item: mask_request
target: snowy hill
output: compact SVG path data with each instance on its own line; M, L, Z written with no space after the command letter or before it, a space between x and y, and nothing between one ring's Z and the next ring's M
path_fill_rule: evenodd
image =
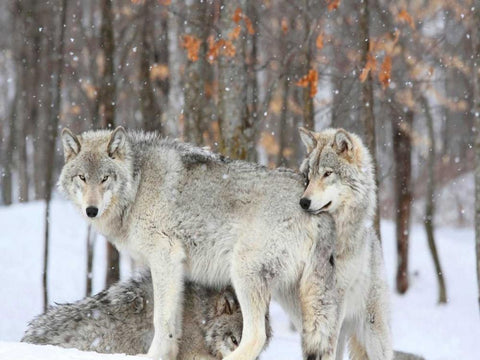
M392 295L392 324L395 349L421 354L428 360L478 360L477 342L480 337L480 324L477 303L473 229L440 228L437 233L438 246L446 277L449 301L445 306L436 306L436 281L423 227L414 225L411 234L410 267L411 275L411 288L406 296ZM41 277L43 249L43 214L44 208L42 203L30 203L8 207L0 207L0 225L2 229L0 244L0 279L2 286L0 301L0 341L0 360L87 359L132 360L136 357L95 355L74 350L57 349L52 347L29 347L25 344L11 343L19 341L29 320L41 312L42 300ZM75 301L85 296L86 252L86 223L69 203L55 199L52 209L52 237L49 269L50 273L49 284L51 302ZM288 360L301 358L299 335L290 331L288 319L277 304L272 304L271 313L274 337L262 359ZM395 260L394 225L390 222L383 222L382 227L384 250L389 280L392 285L395 273ZM98 238L94 263L93 283L95 293L103 288L105 248L104 239ZM122 277L128 276L129 262L126 256L122 263Z

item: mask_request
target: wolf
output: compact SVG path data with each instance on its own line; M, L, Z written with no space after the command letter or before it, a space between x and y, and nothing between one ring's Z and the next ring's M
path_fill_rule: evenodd
M343 350L348 339L350 352L353 359L389 360L393 357L389 320L389 295L380 243L372 226L376 205L375 179L371 155L359 137L342 129L327 129L318 133L300 127L300 135L308 154L300 168L306 179L307 185L299 204L307 213L314 214L330 213L336 224L337 237L335 249L335 275L339 308L337 359L343 359Z
M225 360L253 360L259 355L266 341L265 316L272 296L282 305L301 334L304 359L335 359L337 307L335 301L334 271L332 261L336 236L334 222L329 214L316 215L303 211L298 205L298 199L304 191L304 180L300 173L284 169L270 170L259 165L229 159L201 148L141 131L126 131L122 126L112 130L89 131L77 136L65 128L62 133L65 162L59 180L59 188L76 206L97 231L106 236L118 249L128 251L135 260L149 267L152 275L154 306L154 335L147 357L166 360L176 359L181 335L183 285L185 280L217 288L233 285L243 316L242 337L239 345Z
M153 290L150 273L144 271L123 282L112 285L109 289L71 304L63 304L50 307L45 314L40 315L30 322L21 342L55 345L68 348L105 353L146 354L153 337ZM234 351L241 339L242 317L239 305L232 288L228 287L220 290L211 289L188 282L185 285L182 339L179 343L179 360L218 360ZM265 320L267 335L267 343L271 336L271 329L267 313Z

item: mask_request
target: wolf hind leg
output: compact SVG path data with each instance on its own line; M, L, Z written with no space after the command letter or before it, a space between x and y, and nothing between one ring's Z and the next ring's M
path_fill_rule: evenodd
M159 246L152 249L149 261L153 285L154 311L153 321L155 330L153 340L148 352L146 356L156 360L173 360L177 358L178 350L178 342L181 337L182 327L182 313L184 277L183 263L185 254L182 246L171 241L166 249ZM165 242L165 238L159 241Z
M352 359L357 360L393 360L393 353L390 330L388 322L388 315L385 309L381 304L379 300L375 300L372 305L367 307L367 312L365 318L360 321L356 334L350 339L350 349L352 353Z

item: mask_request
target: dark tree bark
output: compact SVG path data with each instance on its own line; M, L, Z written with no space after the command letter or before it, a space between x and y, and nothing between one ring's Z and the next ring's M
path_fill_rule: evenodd
M396 199L396 228L397 250L397 262L396 289L401 294L405 293L408 289L409 284L408 277L408 258L410 217L412 197L411 180L411 134L413 119L413 111L409 110L405 114L404 120L392 119L393 149L395 168L394 186Z
M474 106L473 110L475 134L475 169L474 173L475 181L475 231L476 253L476 264L478 291L478 298L479 310L480 308L480 5L479 1L475 1L475 6L472 30L472 44L473 48L472 67L473 91Z
M14 106L15 118L15 123L14 132L16 147L16 165L18 177L18 200L26 203L29 199L29 187L27 147L26 139L27 131L27 106L29 93L30 81L28 77L29 66L28 65L29 54L28 21L29 13L31 4L25 3L21 0L16 0L13 8L14 30L14 37L16 43L14 47L16 80L15 85L18 90Z
M305 54L304 74L308 73L312 67L313 54L312 33L312 23L311 14L309 10L309 2L310 1L306 0L305 3L304 22L305 32L304 36ZM303 111L304 127L310 130L315 130L314 113L314 104L313 99L310 94L310 87L305 87L303 90Z
M102 22L101 25L101 40L100 45L103 50L104 60L103 82L101 86L99 99L100 107L103 111L102 122L103 127L108 128L113 128L115 123L115 113L116 91L114 59L115 49L113 26L112 0L102 0L101 5ZM106 287L110 286L119 280L120 275L119 253L109 240L107 243L107 258L106 281Z
M50 206L53 183L53 175L55 152L55 144L58 132L58 124L60 116L61 104L62 77L64 65L64 43L66 24L67 0L61 0L61 7L53 7L56 9L52 15L59 15L59 23L57 28L60 29L53 52L54 60L56 64L55 71L55 81L52 89L52 93L53 102L51 110L51 119L47 128L46 147L45 196L46 203L45 220L44 255L43 278L43 290L44 312L48 305L48 273L49 241L50 211Z
M12 169L14 149L15 149L15 105L17 101L18 89L16 89L14 98L10 106L8 125L9 132L6 149L4 156L3 170L2 179L2 201L4 205L11 205L13 199L12 194L13 186L12 179L12 175L13 169Z
M219 114L219 125L221 137L220 146L220 151L233 158L240 159L246 159L246 150L249 146L248 141L244 134L248 127L247 110L247 78L246 69L244 65L245 55L245 48L244 43L248 35L242 26L242 33L236 40L232 41L236 49L234 56L223 55L219 56L219 98L218 102ZM237 8L241 9L244 14L246 1L242 1L234 2L225 1L221 10L220 21L220 25L222 29L222 38L227 40L229 34L233 31L236 25L232 18Z
M153 18L156 4L155 4L154 0L145 0L143 7L143 24L141 36L140 55L140 74L139 78L140 84L140 107L142 115L144 129L148 131L156 131L162 134L162 113L154 92L152 81L150 75L151 63L154 53L152 34L154 33L155 22Z
M435 203L434 197L435 193L435 170L436 146L432 115L430 111L430 107L426 98L422 95L420 98L420 102L424 110L426 118L428 131L429 147L427 162L428 177L427 178L427 185L425 216L424 223L425 227L430 251L434 262L435 270L438 282L438 303L447 303L447 294L443 271L441 265L435 241L434 232L434 225Z
M92 294L92 289L93 267L93 258L94 248L96 237L95 231L93 230L91 225L88 225L87 232L87 237L86 241L87 245L87 261L86 284L86 297L91 296Z
M202 42L198 55L198 60L194 61L187 59L184 78L184 107L183 111L184 119L184 129L183 134L186 141L201 145L204 143L203 134L208 128L208 120L212 114L212 99L206 94L206 89L212 86L213 78L212 66L207 61L206 57L208 49L207 41L210 31L212 20L208 1L194 2L188 6L187 13L189 21L190 35L199 38Z
M378 189L378 165L376 157L376 134L374 109L373 81L371 72L367 75L367 79L361 84L361 105L360 120L364 127L365 137L365 141L372 157L374 168L376 187L376 211L374 221L374 227L378 237L381 241L380 226L380 215ZM369 4L369 0L364 0L360 6L360 19L359 23L362 65L364 66L367 62L370 44L370 31Z

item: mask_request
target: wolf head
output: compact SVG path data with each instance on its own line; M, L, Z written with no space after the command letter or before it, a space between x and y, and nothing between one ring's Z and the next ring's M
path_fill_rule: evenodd
M314 214L325 212L334 213L343 209L357 210L369 217L373 216L375 209L375 181L371 156L359 137L342 129L327 129L318 133L300 128L300 135L308 153L307 158L303 161L300 170L304 175L306 180L306 188L299 204L304 210Z
M205 340L210 353L219 359L225 358L237 348L241 340L243 323L242 313L238 301L232 288L228 287L215 295L214 306L209 307L208 312L205 317ZM265 321L267 340L265 346L266 347L271 337L271 330L268 312Z
M106 213L117 205L121 205L122 201L131 191L133 171L128 138L124 128L119 127L112 131L92 131L76 136L68 129L62 130L62 138L65 160L65 164L62 170L58 184L61 191L78 206L83 214L93 221L100 218Z
M205 334L206 343L210 353L219 359L226 357L237 348L241 339L243 322L240 307L232 289L228 288L223 291L218 293L215 297L214 306L210 307L206 315Z

